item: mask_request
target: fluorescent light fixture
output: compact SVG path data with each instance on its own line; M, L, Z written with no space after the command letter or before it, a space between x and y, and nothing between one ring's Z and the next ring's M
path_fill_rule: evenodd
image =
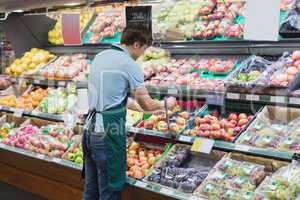
M65 6L77 6L81 4L82 3L70 2L72 3L67 3L63 5Z
M17 10L12 11L16 13L21 13L25 11L21 9L17 9Z

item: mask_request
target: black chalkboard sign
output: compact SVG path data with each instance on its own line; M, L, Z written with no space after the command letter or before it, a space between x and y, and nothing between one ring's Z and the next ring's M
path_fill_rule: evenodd
M152 7L150 6L130 6L126 7L126 25L139 25L141 24L152 30Z

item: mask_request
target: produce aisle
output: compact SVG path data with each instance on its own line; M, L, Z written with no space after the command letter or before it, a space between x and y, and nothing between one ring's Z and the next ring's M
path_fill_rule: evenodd
M137 61L143 70L146 88L153 98L160 99L170 96L177 97L177 106L168 112L151 114L127 110L127 172L126 187L122 195L123 199L139 199L152 200L185 199L191 200L218 199L234 200L238 199L255 200L295 200L300 198L300 120L300 92L299 83L300 61L300 39L299 30L290 15L299 16L299 1L282 0L280 15L281 21L279 41L273 42L243 40L245 17L245 1L181 0L169 3L165 2L151 3L139 2L139 5L151 5L154 43ZM23 38L38 31L32 38L39 39L39 44L32 42L20 53L20 47L16 46L16 38L10 36L12 47L16 52L14 61L3 60L5 71L0 78L0 199L58 199L69 200L82 199L83 183L81 173L83 158L81 142L84 115L87 110L87 82L91 63L97 53L109 48L111 43L119 43L121 33L125 26L125 7L138 5L131 3L103 4L91 3L88 8L84 5L66 9L51 7L46 15L56 21L42 33L28 25L24 31ZM67 45L63 33L63 13L80 13L79 24L82 45ZM21 19L28 24L35 20L31 12L39 12L29 9L20 14L11 13L5 21L4 31L11 32L12 27L8 25ZM37 25L46 26L46 22ZM28 27L33 29L28 33Z

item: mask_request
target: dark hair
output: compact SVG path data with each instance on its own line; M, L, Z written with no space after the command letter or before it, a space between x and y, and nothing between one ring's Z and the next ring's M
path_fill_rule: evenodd
M142 45L146 45L150 46L152 43L152 32L146 27L142 25L129 25L131 26L127 26L124 30L121 37L121 44L130 45L132 45L136 42L140 43Z

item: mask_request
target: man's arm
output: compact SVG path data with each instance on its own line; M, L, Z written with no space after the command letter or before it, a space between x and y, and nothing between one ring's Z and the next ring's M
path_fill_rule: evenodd
M127 105L127 109L128 109L140 112L144 112L144 111L137 102L137 101L131 98L128 98Z
M161 101L153 100L150 96L146 88L144 87L140 87L134 91L134 96L137 102L144 111L151 112L159 110L163 110L165 109L164 105L164 101ZM173 108L176 104L176 99L173 97L169 97L167 100L167 104L168 108Z

